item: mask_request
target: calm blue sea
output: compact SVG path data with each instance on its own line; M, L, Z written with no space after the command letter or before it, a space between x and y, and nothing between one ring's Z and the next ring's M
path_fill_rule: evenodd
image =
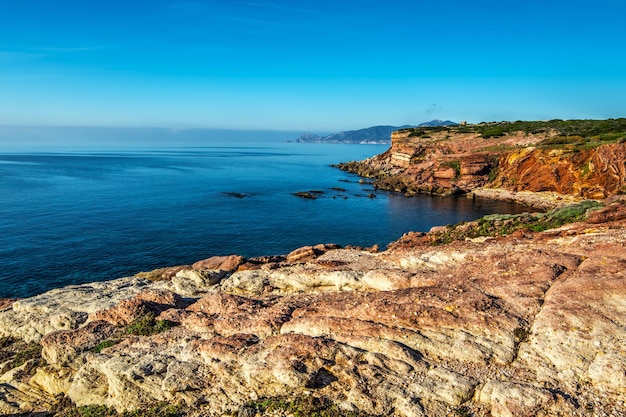
M358 182L358 177L330 167L331 163L362 159L384 151L387 146L276 143L263 146L228 146L112 151L69 150L62 152L2 153L0 160L0 297L26 297L59 286L111 279L161 267L189 263L215 255L240 254L248 257L286 253L300 246L321 243L331 243L369 246L377 243L383 247L409 230L427 231L432 226L472 219L488 213L519 212L520 207L504 203L455 198L406 197L388 192L376 192L376 198L367 198L373 187ZM292 193L311 190L323 191L315 201L298 198Z

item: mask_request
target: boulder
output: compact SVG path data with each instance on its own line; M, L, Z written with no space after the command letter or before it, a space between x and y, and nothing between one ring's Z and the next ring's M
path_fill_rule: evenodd
M208 292L211 288L219 283L229 273L225 270L203 269L204 270L191 269L187 269L178 272L171 280L174 290L184 296L193 296Z
M200 271L201 270L205 270L224 271L231 272L236 271L238 267L246 262L246 260L244 257L237 255L230 255L228 256L216 256L203 260L196 262L192 265L192 269Z

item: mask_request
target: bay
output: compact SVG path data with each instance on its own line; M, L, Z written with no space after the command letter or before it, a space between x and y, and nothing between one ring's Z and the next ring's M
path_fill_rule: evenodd
M341 145L277 143L178 148L108 149L76 148L43 152L4 152L0 157L0 297L27 297L55 287L116 278L167 266L186 264L215 255L239 254L248 257L288 253L298 247L320 243L367 246L377 244L383 247L409 230L427 231L433 226L475 219L485 214L522 212L525 208L508 203L462 198L411 197L374 190L371 185L359 183L358 177L331 167L332 163L363 159L384 151L385 145ZM316 200L296 197L296 191L318 191Z

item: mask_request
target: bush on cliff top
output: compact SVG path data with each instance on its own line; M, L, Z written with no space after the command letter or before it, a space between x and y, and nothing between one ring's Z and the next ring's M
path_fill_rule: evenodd
M551 137L539 145L545 147L553 147L572 146L576 148L587 147L593 148L606 143L622 143L626 141L626 117L617 119L595 120L563 120L557 119L546 121L518 121L484 122L477 124L450 126L425 127L402 129L409 132L409 136L427 137L429 133L444 131L458 133L478 133L484 138L500 137L509 133L520 132L527 134L539 134L551 132Z

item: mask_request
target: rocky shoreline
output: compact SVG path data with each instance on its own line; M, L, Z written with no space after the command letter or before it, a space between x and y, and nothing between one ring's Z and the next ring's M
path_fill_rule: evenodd
M270 414L266 405L309 399L333 405L336 415L449 416L621 416L626 414L626 276L626 205L618 198L584 214L584 220L541 232L522 228L506 236L483 236L434 245L437 232L405 237L385 251L324 245L301 248L285 256L248 259L238 256L214 257L189 266L166 268L134 277L57 289L31 298L3 303L0 309L0 413L7 415L36 412L53 414L63 404L106 406L111 413L168 403L188 416L255 415L297 415L277 405Z
M516 201L540 212L517 215L491 215L472 222L433 228L429 233L409 232L383 250L322 244L300 248L288 254L247 259L237 255L208 258L189 265L168 267L106 282L64 287L22 300L0 300L0 414L85 417L266 416L373 416L448 417L572 416L619 417L626 415L626 202L626 143L603 144L595 149L556 150L536 147L554 133L513 133L494 140L467 133L410 131L394 132L391 150L367 160L340 164L340 168L372 178L376 187L412 194L423 193ZM316 198L315 190L295 194L302 198Z
M425 131L416 136L414 130L403 130L392 133L392 146L385 153L360 161L353 161L335 165L340 169L370 178L376 188L400 192L406 195L425 194L445 196L470 194L491 198L511 200L536 207L545 208L585 199L601 200L615 194L626 192L626 143L606 143L592 148L581 145L545 145L570 139L560 137L557 131L543 131L539 133L514 132L501 137L482 137L480 133L462 133L448 129L440 131ZM539 201L547 196L554 202L545 204Z

